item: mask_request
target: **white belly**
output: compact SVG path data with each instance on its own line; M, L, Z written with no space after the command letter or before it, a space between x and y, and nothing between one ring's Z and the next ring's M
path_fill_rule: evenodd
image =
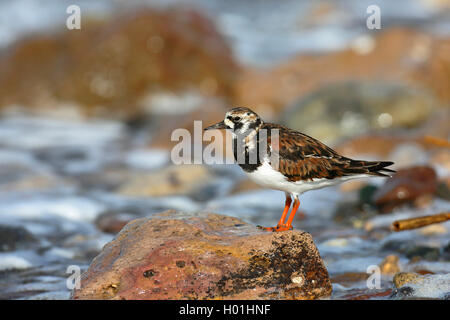
M295 181L297 182L288 181L286 177L278 171L273 169L268 162L263 162L263 164L256 170L252 172L246 172L249 179L262 186L268 188L284 191L294 195L299 195L307 191L321 188L337 184L351 179L358 178L368 177L368 175L358 175L335 179L313 179L313 181Z

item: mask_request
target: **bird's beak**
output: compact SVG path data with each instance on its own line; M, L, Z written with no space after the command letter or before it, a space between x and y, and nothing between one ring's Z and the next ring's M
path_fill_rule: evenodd
M221 122L214 124L208 127L204 128L205 132L206 130L217 129L227 129L227 127L224 122L225 121L221 121Z

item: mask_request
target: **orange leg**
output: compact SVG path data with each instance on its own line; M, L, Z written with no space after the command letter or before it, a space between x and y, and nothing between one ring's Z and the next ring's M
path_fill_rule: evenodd
M286 194L286 198L285 205L283 212L279 221L276 227L264 227L258 226L258 228L268 231L276 232L281 231L286 231L292 229L290 225L289 221L292 222L291 218L290 216L287 224L285 224L286 217L292 202L292 200L289 194ZM293 220L293 213L295 216L295 214L294 210L291 214ZM296 206L296 202L294 202L294 207ZM299 208L297 204L297 208L295 211ZM298 199L294 200L298 202Z
M287 224L286 224L288 228L292 228L292 222L297 211L300 205L300 202L298 198L295 198L293 207L290 215L288 219Z
M292 201L292 199L290 195L288 194L286 194L285 206L281 217L277 225L278 226L280 226L284 224L286 217L291 205Z

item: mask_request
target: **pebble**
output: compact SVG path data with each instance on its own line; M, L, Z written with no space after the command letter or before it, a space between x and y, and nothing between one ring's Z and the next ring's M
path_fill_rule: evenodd
M399 272L400 272L399 259L400 258L396 255L388 255L383 261L380 265L380 267L382 274L390 275L391 274L395 274Z
M34 236L23 227L10 226L4 225L0 225L0 252L6 252L13 251L19 248L23 248L24 247L33 245L37 241Z

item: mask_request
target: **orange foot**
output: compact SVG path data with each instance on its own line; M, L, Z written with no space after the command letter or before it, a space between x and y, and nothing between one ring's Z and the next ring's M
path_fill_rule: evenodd
M263 227L258 225L257 227L260 229L267 231L274 232L279 232L292 230L294 228L291 226L289 226L285 224L281 225L277 225L276 227Z

